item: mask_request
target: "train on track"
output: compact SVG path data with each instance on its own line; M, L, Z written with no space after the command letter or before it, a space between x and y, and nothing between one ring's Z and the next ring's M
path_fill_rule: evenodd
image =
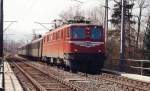
M52 65L55 65L60 66L66 69L70 69L73 71L74 71L95 72L100 70L103 67L105 59L105 35L104 31L103 26L98 25L86 24L68 24L57 28L51 31L49 31L44 35L41 38L34 40L31 42L18 48L18 54L22 56L39 59L43 60Z

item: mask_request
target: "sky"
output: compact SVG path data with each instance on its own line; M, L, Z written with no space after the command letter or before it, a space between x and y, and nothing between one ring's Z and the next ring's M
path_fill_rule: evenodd
M55 19L59 19L59 16L61 12L67 10L69 7L74 6L81 6L81 9L86 10L92 9L93 7L98 6L103 7L105 2L105 0L78 0L84 3L82 3L76 2L72 0L4 0L4 21L16 21L5 31L4 32L4 40L11 41L11 40L20 41L28 41L32 39L33 30L36 34L43 34L48 31L48 30L37 24L33 22L49 23L53 23L51 22ZM9 26L10 22L4 22L4 30ZM114 3L110 2L114 0L110 0L109 3L109 7L114 7L113 6L113 4ZM112 8L110 8L109 11L109 19L112 13ZM138 12L137 8L133 11L136 13ZM51 28L52 25L45 25L50 28ZM145 9L144 12L146 11Z
M41 26L33 22L51 23L54 19L58 19L61 12L67 9L72 6L79 5L81 5L81 8L85 9L89 9L95 6L96 5L103 5L103 1L105 0L79 0L85 3L81 4L72 0L4 0L4 21L15 21L4 33L4 40L8 40L6 41L12 40L19 41L23 40L24 41L31 40L33 32L33 31L38 34L41 33L43 34L48 31L49 30L47 30ZM6 29L9 25L12 22L4 22L4 29ZM46 25L49 27L51 27L51 25Z

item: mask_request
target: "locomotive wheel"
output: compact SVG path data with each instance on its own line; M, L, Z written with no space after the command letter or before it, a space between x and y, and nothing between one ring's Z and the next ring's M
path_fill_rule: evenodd
M77 69L73 67L70 67L71 72L73 73L77 73Z
M66 71L70 71L70 67L69 66L65 66L64 69Z
M71 69L72 74L73 73L77 73L77 70L75 69Z
M50 62L51 66L54 66L53 59L54 58L50 57Z

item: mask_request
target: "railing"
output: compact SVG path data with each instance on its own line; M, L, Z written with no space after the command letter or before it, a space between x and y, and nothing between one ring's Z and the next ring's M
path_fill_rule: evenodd
M143 67L143 64L146 63L150 63L150 60L140 60L130 59L126 59L127 61L136 62L140 63L140 67L138 66L134 66L130 65L130 67L136 69L140 69L141 76L142 74L143 76L143 71L146 70L150 70L150 68Z
M130 73L140 74L143 75L144 73L144 71L149 71L150 73L150 66L148 67L144 67L145 65L143 64L149 63L150 65L150 60L143 60L129 59L121 59L125 61L125 72ZM108 62L107 65L106 64L105 68L113 70L119 71L119 65L120 59L112 59L109 64Z
M0 58L0 83L1 81L0 86L0 91L4 91L5 85L4 72L4 62L3 58Z

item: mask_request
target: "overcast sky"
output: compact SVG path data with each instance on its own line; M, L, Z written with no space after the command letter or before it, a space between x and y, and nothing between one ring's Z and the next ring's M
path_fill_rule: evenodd
M81 5L81 8L86 9L88 9L92 7L92 6L101 5L99 4L103 5L103 1L105 0L79 0L85 3L82 4L71 0L4 0L4 21L17 21L17 22L10 26L8 30L7 28L7 31L5 31L5 37L4 37L6 40L6 33L7 35L7 39L17 40L18 41L22 40L31 39L31 35L33 32L34 29L35 31L35 33L43 33L48 31L39 25L34 23L35 22L40 22L49 23L53 21L55 19L59 18L59 14L63 11L70 7L71 6L77 5ZM4 22L4 30L10 23L8 22ZM52 25L47 25L50 26Z
M4 0L4 21L17 21L17 22L10 26L4 34L5 34L4 38L6 41L6 33L7 35L7 39L10 40L14 40L18 41L22 40L26 41L27 40L31 40L32 36L33 30L35 30L35 33L41 33L43 34L48 31L39 25L34 23L35 22L51 23L54 19L58 19L61 12L64 11L70 7L73 6L81 5L81 9L90 9L93 7L98 6L103 7L104 5L105 0L79 0L85 3L81 4L72 0ZM4 22L4 30L10 23L8 22ZM108 10L112 10L113 5L112 2L108 1L110 2L109 5L112 8ZM137 13L137 6L134 11L135 12ZM46 25L50 27L52 25ZM108 14L111 16L111 13ZM146 12L146 10L143 11Z

